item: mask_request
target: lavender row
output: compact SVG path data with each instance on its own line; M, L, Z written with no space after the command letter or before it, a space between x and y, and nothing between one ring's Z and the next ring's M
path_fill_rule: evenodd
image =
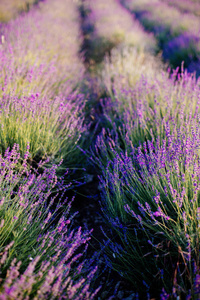
M69 169L80 168L80 151L77 146L84 142L87 132L87 128L84 124L84 97L78 90L78 85L83 77L84 68L78 56L79 42L78 17L75 2L59 0L41 3L39 7L1 27L0 66L1 71L0 80L1 114L0 119L0 150L1 154L0 179L1 191L0 214L0 243L1 251L0 256L1 276L0 299L93 299L98 291L91 292L90 284L95 274L97 269L92 260L83 259L90 239L91 231L83 231L81 227L75 229L73 222L74 215L69 214L72 203L63 197L71 186L71 182L66 184L66 175ZM61 172L65 177L58 178ZM30 164L39 167L34 169Z
M78 165L80 156L76 146L86 129L83 124L84 120L84 96L80 94L77 87L83 78L84 68L82 63L78 56L79 46L79 29L77 8L74 2L60 0L59 3L54 1L42 2L28 13L13 20L1 28L0 63L0 95L1 99L0 136L1 152L4 152L8 147L12 147L14 143L19 144L21 153L25 154L27 142L30 144L31 159L37 162L42 158L44 159L49 157L51 161L57 162L64 158L66 167L72 167L74 162L76 162L76 167L81 167Z
M136 15L147 30L152 31L155 35L159 43L160 48L163 50L163 55L164 59L168 60L174 67L182 65L181 64L183 60L185 63L185 67L187 67L190 72L196 71L198 74L199 70L199 39L200 23L199 18L192 14L186 13L182 13L174 7L172 7L163 2L156 0L150 2L145 0L141 1L124 0L120 2Z
M197 173L199 161L199 93L199 84L194 75L190 75L185 71L174 70L171 75L164 70L159 70L162 65L158 62L154 64L154 59L137 52L124 52L122 56L117 51L113 51L110 59L105 62L102 80L110 97L102 105L107 123L96 143L96 149L93 154L93 160L101 171L102 209L106 219L111 228L112 236L116 236L116 240L107 238L102 246L105 251L108 265L117 271L139 289L145 291L143 296L146 300L148 292L152 297L161 297L165 299L187 296L194 300L199 298L199 263L200 259L199 244L199 184L200 180Z

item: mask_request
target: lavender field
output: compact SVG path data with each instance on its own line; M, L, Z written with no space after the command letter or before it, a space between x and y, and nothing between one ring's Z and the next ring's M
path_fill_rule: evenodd
M0 215L0 300L56 299L93 300L200 300L200 78L200 2L196 0L37 0L2 0L0 4Z

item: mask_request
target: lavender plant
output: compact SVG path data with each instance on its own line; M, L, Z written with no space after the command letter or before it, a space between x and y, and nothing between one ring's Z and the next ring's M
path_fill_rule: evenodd
M78 166L77 158L79 155L79 151L76 147L76 145L83 137L86 132L86 128L83 124L84 120L84 115L83 110L84 106L83 101L83 95L75 93L70 95L65 99L55 98L54 100L50 100L47 98L43 98L38 94L33 94L28 97L21 97L19 98L15 96L9 97L4 95L1 105L1 113L0 120L1 124L0 133L0 150L3 154L8 147L12 147L15 142L19 144L21 153L24 155L26 151L26 146L28 142L30 145L30 160L37 162L41 159L45 159L49 157L51 162L58 162L63 158L67 167L72 167L76 160Z
M80 260L87 247L87 243L90 238L91 231L82 232L81 226L77 230L73 228L68 224L73 223L73 215L69 215L71 204L67 199L63 200L63 194L66 188L58 179L56 175L56 165L44 170L43 174L38 175L37 170L29 169L27 163L29 155L28 149L21 163L21 160L18 145L15 145L11 151L8 148L5 155L1 156L0 165L0 178L1 192L0 215L0 258L1 272L0 295L1 299L59 299L67 297L67 299L93 299L97 291L93 293L89 291L90 283L96 271L96 267L92 267L89 261L84 260ZM56 196L52 197L50 192L57 187L58 193Z
M119 153L122 150L128 153L132 153L132 147L137 146L146 141L152 139L152 135L161 139L166 138L165 123L169 121L169 132L172 133L174 126L185 126L185 115L191 115L197 118L199 111L199 88L194 75L190 75L183 70L177 79L178 70L175 70L172 75L164 71L161 73L158 69L152 70L150 65L154 60L150 61L142 66L146 71L146 75L141 74L140 63L144 62L145 56L132 52L133 61L137 59L138 67L131 73L131 64L129 64L126 56L120 60L118 65L115 61L107 62L102 80L111 98L109 102L107 99L103 105L105 119L107 123L102 136L97 138L97 147L101 153L101 162L104 160L106 166L108 161L113 159L112 151L108 150L112 147ZM116 58L121 57L116 54Z

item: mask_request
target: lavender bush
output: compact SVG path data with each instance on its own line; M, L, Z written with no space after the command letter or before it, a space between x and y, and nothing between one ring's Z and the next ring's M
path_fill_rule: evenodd
M12 147L15 142L19 144L21 153L24 155L26 151L26 146L28 142L30 145L30 160L37 162L41 159L49 157L52 162L57 162L63 159L68 167L72 167L76 160L78 165L77 158L79 154L79 150L76 148L76 144L80 141L80 137L83 141L83 135L86 131L86 128L83 124L84 120L83 107L83 95L75 93L62 100L58 97L53 100L43 97L38 94L32 94L28 97L24 96L19 98L15 96L10 96L4 95L1 104L1 113L0 120L1 124L0 133L0 150L3 154L8 147Z
M27 165L29 154L28 148L22 163L19 152L19 148L16 144L11 151L8 148L5 155L0 158L0 178L1 192L0 215L1 222L0 227L0 262L1 268L0 299L7 299L93 299L95 292L92 294L89 290L90 282L93 277L96 270L87 260L80 260L85 250L91 232L88 231L82 232L81 227L76 230L71 228L69 224L73 222L73 215L69 216L69 211L72 203L62 199L62 195L65 191L66 187L57 179L56 172L57 166L55 165L48 169L44 169L43 174L38 175L36 170L30 170ZM57 187L58 193L56 196L52 197L50 192Z
M103 146L108 142L110 137L114 142L114 148L132 153L132 146L138 146L145 141L152 138L152 134L162 139L166 137L164 127L165 121L170 121L170 133L175 125L179 127L184 126L184 115L190 114L196 118L198 114L199 104L199 83L197 83L194 75L190 75L182 69L182 73L178 75L178 69L171 74L164 71L160 73L159 69L155 70L150 67L154 60L145 61L148 56L142 55L132 52L132 54L133 62L137 59L136 68L131 73L131 64L126 55L119 60L117 65L116 60L107 63L103 72L102 81L106 87L111 99L103 102L104 116L107 121L105 132L97 140L97 147L101 148L110 149ZM103 157L106 162L110 159L108 153ZM139 67L144 61L143 69ZM121 58L117 54L116 59ZM156 67L159 68L159 62Z
M140 282L144 281L148 292L160 287L158 291L164 288L167 293L174 296L186 295L193 299L199 299L199 262L200 258L199 251L199 177L198 173L199 165L199 134L198 121L188 117L188 126L181 129L176 128L172 135L166 132L168 138L164 140L156 139L154 144L150 139L138 148L133 148L133 155L127 155L122 152L118 154L113 147L114 160L109 162L103 173L102 180L103 193L102 198L102 209L113 231L117 238L110 238L105 244L109 259L114 269L118 270L120 274L137 286L141 287Z

